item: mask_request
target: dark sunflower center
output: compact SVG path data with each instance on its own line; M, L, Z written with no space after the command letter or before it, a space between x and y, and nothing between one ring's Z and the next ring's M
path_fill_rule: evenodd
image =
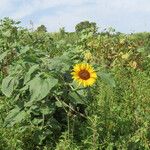
M86 70L81 70L78 74L81 79L86 80L90 78L90 73Z

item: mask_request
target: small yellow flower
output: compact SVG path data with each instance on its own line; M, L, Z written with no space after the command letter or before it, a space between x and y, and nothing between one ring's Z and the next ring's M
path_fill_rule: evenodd
M133 61L128 64L134 69L138 68L137 67L137 62L135 61Z
M72 74L72 78L80 84L78 85L83 85L84 87L91 86L95 83L97 76L96 72L95 71L92 66L88 64L80 63L81 64L76 64L73 68L73 72L70 74Z
M84 59L87 60L87 61L92 59L92 56L91 52L88 51L88 53L87 51L84 55Z
M125 60L127 60L129 58L129 54L127 53L124 54L120 57Z
M117 55L120 56L124 55L123 54L123 52L121 52Z
M125 39L120 39L120 44L124 44L125 43Z

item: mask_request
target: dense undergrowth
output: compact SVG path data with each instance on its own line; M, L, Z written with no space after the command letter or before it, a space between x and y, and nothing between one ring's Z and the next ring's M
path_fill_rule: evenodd
M0 29L0 109L0 150L102 150L146 150L150 149L150 84L150 33L127 34L117 33L110 29L104 33L93 32L92 28L88 28L77 33L57 32L59 33L50 33L42 31L33 31L20 27L18 22L5 18L7 19L1 20ZM82 62L88 63L95 68L98 77L96 83L90 87L85 87L79 86L72 80L71 73L73 66Z

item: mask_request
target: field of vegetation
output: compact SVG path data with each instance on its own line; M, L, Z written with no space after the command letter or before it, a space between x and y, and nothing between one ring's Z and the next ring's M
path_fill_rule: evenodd
M63 27L58 32L52 33L48 32L43 24L35 30L31 29L26 29L20 26L20 23L4 17L0 22L0 150L150 150L150 33L143 33L125 34L117 32L111 28L100 31L98 31L95 23L91 23L87 21L79 23L75 26L76 32L67 33Z

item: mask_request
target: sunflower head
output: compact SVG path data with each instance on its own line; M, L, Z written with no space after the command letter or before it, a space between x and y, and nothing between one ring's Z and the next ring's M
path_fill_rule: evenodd
M78 85L83 85L84 87L88 86L92 86L95 82L97 77L97 75L95 71L91 65L82 63L80 64L76 64L73 68L73 72L70 74L72 74L72 78L80 84Z

